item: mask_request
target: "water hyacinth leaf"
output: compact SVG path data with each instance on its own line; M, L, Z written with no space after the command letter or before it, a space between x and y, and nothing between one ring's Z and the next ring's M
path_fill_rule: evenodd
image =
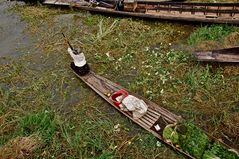
M183 124L186 128L187 129L185 135L180 135L179 138L179 143L183 150L187 152L197 158L201 158L206 148L210 141L207 135L200 129L193 124L191 123L183 123Z
M231 151L230 151L221 145L217 143L212 143L214 144L211 144L208 150L206 150L202 158L205 159L211 159L216 158L225 159L223 158L228 159L238 159L239 157L237 154Z

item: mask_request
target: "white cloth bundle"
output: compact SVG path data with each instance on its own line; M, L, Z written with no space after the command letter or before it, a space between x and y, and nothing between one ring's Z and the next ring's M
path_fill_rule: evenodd
M121 105L120 104L120 109L124 111L131 111L133 115L134 120L135 119L139 119L140 118L145 114L146 114L148 107L146 103L142 100L135 97L131 95L128 95L128 96L124 98Z

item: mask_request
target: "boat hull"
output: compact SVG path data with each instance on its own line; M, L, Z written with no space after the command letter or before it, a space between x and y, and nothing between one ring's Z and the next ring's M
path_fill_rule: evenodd
M173 2L169 2L143 1L135 1L135 3L124 3L124 10L120 11L115 9L114 4L110 3L111 4L105 3L101 5L103 6L98 5L94 6L88 2L84 1L85 2L80 2L69 0L44 0L43 4L53 5L70 6L78 9L83 10L99 13L111 14L115 15L124 16L136 17L145 18L165 20L183 21L192 22L218 23L239 24L239 3L193 3Z
M235 47L233 48L222 49L216 50L206 51L202 51L194 52L193 54L198 60L199 61L217 62L222 62L239 63L239 47Z
M80 76L73 70L76 76L79 78L101 97L121 113L146 130L151 133L157 138L172 148L176 151L181 153L187 157L188 158L192 158L192 159L196 158L192 156L181 149L177 147L171 142L164 139L163 134L163 130L170 125L174 125L175 126L181 122L183 122L183 119L179 116L176 115L164 108L149 100L130 92L127 92L130 94L142 100L146 103L148 107L147 112L144 116L139 119L134 119L132 114L131 112L123 111L117 106L114 104L111 98L111 95L121 89L127 90L121 86L103 77L98 75L91 71L86 75L84 76ZM221 141L206 133L205 133L209 138L210 141L219 143L228 149L232 149L232 148ZM160 126L160 130L157 130L156 127L157 125Z
M84 76L79 76L74 70L74 72L78 78L79 78L85 83L101 97L121 113L146 130L151 133L160 140L164 142L167 145L173 148L174 150L179 152L188 157L193 159L194 157L186 153L169 142L168 142L164 139L162 135L163 131L162 130L169 124L175 124L183 119L181 117L174 114L152 102L144 98L139 96L132 93L129 94L133 95L138 98L144 100L144 102L148 105L148 109L146 114L141 118L137 120L133 118L132 113L124 111L122 111L119 107L115 106L109 95L110 94L111 95L115 92L119 90L124 88L120 86L101 76L97 75L93 72L91 72ZM161 130L157 131L154 126L158 124L159 126L160 124Z

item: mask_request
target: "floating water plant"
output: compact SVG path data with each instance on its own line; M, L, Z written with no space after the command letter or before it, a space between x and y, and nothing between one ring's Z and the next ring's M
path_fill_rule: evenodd
M201 158L210 140L209 139L207 135L200 129L193 124L191 123L184 123L183 122L182 127L185 127L186 131L185 134L180 134L179 143L181 147L184 151L186 151L190 154L196 157L197 158Z
M177 144L182 150L188 153L196 158L201 159L238 159L239 157L233 150L231 151L226 148L222 145L209 138L207 134L202 130L190 122L183 122L176 125L170 125L166 126L163 132L163 136L167 141L168 142L172 142L173 144Z
M239 157L236 153L227 149L218 143L214 142L216 143L211 144L208 149L204 152L204 154L202 158L205 159L214 159L218 158L223 159L238 159Z

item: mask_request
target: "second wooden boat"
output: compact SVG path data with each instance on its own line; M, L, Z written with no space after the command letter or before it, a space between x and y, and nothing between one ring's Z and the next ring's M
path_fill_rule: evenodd
M206 51L201 51L195 52L193 53L196 58L200 61L204 61L221 62L230 62L239 63L239 47L236 47L232 48L222 49Z
M69 6L83 10L101 13L105 13L118 15L138 17L146 18L161 19L170 20L198 22L223 23L239 24L239 3L212 3L190 2L176 2L170 1L148 0L44 0L43 4L52 5Z

